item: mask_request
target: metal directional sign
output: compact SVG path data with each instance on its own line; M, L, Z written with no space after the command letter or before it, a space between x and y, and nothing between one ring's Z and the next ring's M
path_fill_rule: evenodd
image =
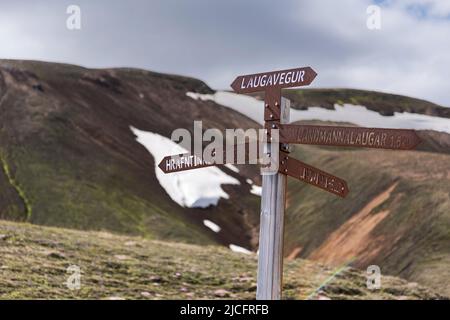
M233 150L233 158L229 159L226 158L224 152L229 147L225 144L221 151L212 150L210 154L206 155L204 153L204 149L200 150L200 154L186 153L164 157L160 162L158 166L165 174L213 166L220 164L244 164L242 163L251 164L257 164L259 159L260 152L259 154L258 144L251 144L255 147L254 150L250 150L249 143L243 143L230 146ZM246 157L239 160L239 155Z
M349 190L346 181L302 162L289 156L289 154L284 152L280 152L280 161L279 172L290 176L334 194L344 198L348 194Z
M234 91L238 93L247 93L263 91L274 88L283 88L303 86L309 85L315 78L317 74L311 67L304 67L303 68L299 68L284 70L238 76L231 85Z
M355 147L408 150L414 148L420 143L420 139L414 130L398 129L387 129L373 128L351 127L328 126L296 125L280 124L279 127L280 142L287 143L336 146Z
M207 167L216 165L215 163L206 161L200 156L194 155L190 153L186 153L182 154L169 156L164 157L161 161L158 166L165 174L170 173L183 171L200 168Z
M230 86L238 93L250 93L264 91L264 115L265 125L269 138L273 137L270 130L279 129L279 146L269 141L266 145L266 150L280 150L277 158L267 154L275 163L279 163L278 174L262 176L261 212L259 246L257 290L257 299L281 299L283 256L284 213L286 201L285 193L287 175L344 198L350 190L344 180L290 157L288 151L288 143L303 144L407 150L415 148L421 141L414 130L349 127L297 125L288 124L290 101L281 97L281 89L309 85L314 80L317 74L311 67L303 67L293 69L238 76ZM202 155L184 154L164 158L159 165L160 169L166 173L188 170L226 163L236 163L236 148L234 159L224 159L223 154L211 154L214 160L203 159ZM259 151L256 156L245 156L247 163L258 163Z

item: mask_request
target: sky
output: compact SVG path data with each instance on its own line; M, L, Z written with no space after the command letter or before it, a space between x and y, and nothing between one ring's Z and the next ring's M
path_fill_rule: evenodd
M310 87L323 88L332 87L366 89L407 95L427 100L450 107L449 77L450 73L450 0L282 0L278 1L258 0L78 0L0 0L0 58L38 60L71 63L89 67L136 67L160 72L178 74L199 78L215 89L227 89L237 75L305 66L311 66L319 75ZM73 13L66 13L69 5L77 5L80 9L81 29L68 29L67 22ZM375 16L372 5L377 5L380 10Z

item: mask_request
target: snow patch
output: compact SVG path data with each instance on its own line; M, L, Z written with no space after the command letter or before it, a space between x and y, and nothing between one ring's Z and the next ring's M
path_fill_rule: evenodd
M214 232L218 233L221 229L220 226L219 226L213 222L209 220L205 220L207 219L203 220L203 224Z
M252 186L252 187L250 191L253 194L259 196L261 196L262 191L262 187L261 186L253 185Z
M192 92L188 92L185 94L189 97L190 97L195 100L199 100L199 99L203 101L212 100L213 100L213 95L209 94L203 94Z
M204 101L209 100L213 101L218 104L235 110L261 124L265 121L263 116L264 112L263 106L263 102L252 97L244 95L220 91L215 92L217 93L211 94L202 94L190 92L187 92L186 95L196 100L200 100Z
M226 167L236 173L239 173L239 169L235 166L232 164L225 164L225 168Z
M230 250L232 250L234 252L246 254L252 254L252 251L249 250L239 246L232 244L229 245Z
M405 112L395 112L393 116L384 116L375 111L369 110L363 106L348 104L341 105L335 104L335 110L331 110L319 107L310 107L306 110L296 110L291 108L290 113L291 122L302 120L319 120L324 121L347 122L366 127L385 128L411 129L420 130L432 130L440 132L450 133L450 119L420 114ZM253 97L227 92L218 91L214 94L200 94L187 92L187 95L194 99L211 100L219 104L237 111L263 125L264 117L264 113L263 102Z
M336 121L341 122L350 122L357 125L366 127L385 128L410 129L421 130L432 130L441 132L450 133L450 119L426 115L406 112L401 113L395 112L393 116L384 116L363 106L344 104L343 106L339 105L335 105L335 110L330 110L318 107L311 107L306 110L296 110L294 122L300 119L311 120Z
M238 185L240 184L238 180L226 174L216 167L211 167L175 173L165 174L159 169L158 165L162 158L168 155L173 155L187 152L186 150L168 138L155 133L143 131L130 127L131 131L137 136L136 140L141 144L153 155L155 162L155 170L156 176L160 184L171 198L174 201L182 207L197 208L204 208L213 205L217 205L220 198L228 199L229 195L223 191L220 184L229 184Z

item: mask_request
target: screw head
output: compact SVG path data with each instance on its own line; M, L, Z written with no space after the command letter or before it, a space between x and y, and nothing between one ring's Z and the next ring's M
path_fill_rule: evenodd
M274 129L278 127L274 124L272 124L272 128L274 128Z
M265 104L265 107L268 108L269 108L269 104Z
M277 102L275 102L275 106L278 107L279 105L279 103Z

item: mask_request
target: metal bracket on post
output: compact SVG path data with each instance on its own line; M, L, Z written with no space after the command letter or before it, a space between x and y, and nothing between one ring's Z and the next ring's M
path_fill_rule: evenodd
M259 300L277 300L281 299L282 280L283 272L283 249L284 227L285 195L287 177L283 174L279 173L268 175L263 175L262 180L261 210L258 266L257 293L256 298ZM265 105L266 112L265 113L266 126L269 134L272 126L281 123L289 123L290 100L281 97L281 91L279 88L276 93L275 91L266 92ZM280 159L274 159L278 165ZM277 150L281 148L281 144L278 144ZM270 139L268 145L268 150L270 150Z

